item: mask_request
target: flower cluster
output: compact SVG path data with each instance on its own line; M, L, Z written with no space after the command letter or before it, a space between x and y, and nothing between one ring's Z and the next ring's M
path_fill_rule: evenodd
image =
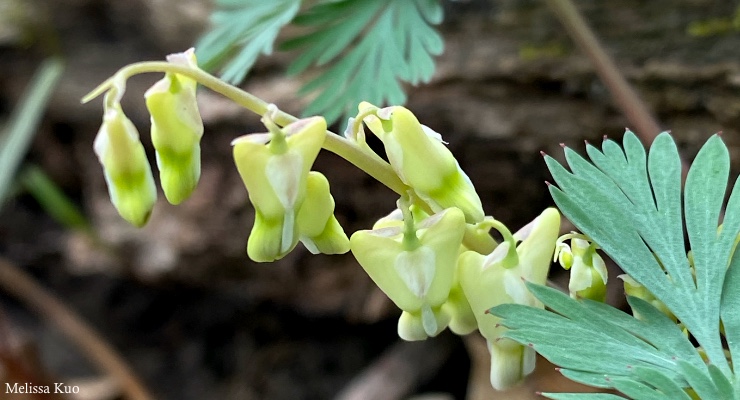
M484 214L480 200L472 183L436 132L420 124L410 111L402 107L376 108L368 104L361 104L359 117L383 143L391 166L400 178L409 188L409 193L399 201L397 210L377 222L373 229L354 233L350 242L352 253L368 274L402 311L398 324L399 336L407 340L419 340L436 335L448 326L454 333L465 335L478 329L486 339L491 355L491 384L498 389L511 387L534 369L535 354L532 349L502 338L505 328L498 325L498 319L486 313L489 308L503 303L516 303L538 306L538 301L527 291L524 281L545 284L560 225L560 214L554 209L548 209L528 225L513 235L503 224ZM494 242L489 232L492 228L498 230L505 240L499 244ZM360 125L351 136L360 139L364 134Z
M326 123L323 118L317 117L300 120L281 129L273 123L268 114L262 119L270 132L242 136L233 141L234 157L239 172L249 193L249 197L255 209L255 223L249 238L247 249L248 254L254 261L267 262L280 259L294 249L299 240L313 253L338 254L349 251L349 241L334 215L334 201L330 193L328 180L320 172L310 172L311 167L321 148L326 134Z
M247 245L247 255L257 262L269 262L283 258L301 242L312 253L336 254L351 252L376 285L402 310L398 323L398 335L405 340L422 340L439 334L447 328L462 336L478 330L487 341L491 356L491 384L498 389L509 388L534 369L534 350L502 337L506 330L487 310L499 304L514 303L543 307L527 290L525 281L545 285L559 232L560 214L552 207L514 234L500 222L486 215L474 186L438 133L421 124L410 110L399 106L381 108L362 102L357 118L351 119L345 137L328 132L324 118L287 119L276 107L258 104L267 132L244 135L232 141L234 160L255 211L255 220ZM198 69L192 51L169 56L165 77L146 92L146 104L151 114L152 136L163 192L173 205L185 200L196 187L200 173L200 140L204 130L195 100L196 80L233 98L241 93ZM138 226L145 224L157 197L154 180L136 129L121 111L120 99L125 89L125 76L120 72L106 86L104 121L95 143L113 203L123 218ZM335 205L326 176L310 169L322 148L330 149L393 188L400 196L396 209L368 230L356 231L348 238L334 214ZM572 248L561 242L555 256L579 277L570 285L573 294L593 298L599 290L597 275L605 282L601 260L586 241L573 239ZM365 143L365 128L380 139L385 149L387 163ZM244 105L255 100L246 93L237 100ZM504 239L499 243L489 234L493 228Z
M151 135L155 149L161 184L166 197L172 204L179 204L191 194L197 184L200 174L200 139L203 133L203 127L195 97L196 84L194 80L168 72L163 79L153 85L146 93L146 104L151 116ZM157 197L156 189L150 166L136 128L123 112L120 101L125 89L125 79L115 76L105 97L103 122L94 142L94 149L103 167L111 200L121 216L135 226L142 226L147 222ZM186 52L170 55L167 62L197 68L193 48Z

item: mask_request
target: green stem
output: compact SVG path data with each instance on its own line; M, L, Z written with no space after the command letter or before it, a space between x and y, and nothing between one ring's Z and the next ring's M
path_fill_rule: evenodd
M274 123L272 119L269 115L269 113L266 113L261 120L263 124L267 127L270 134L270 141L268 147L273 154L277 155L286 153L288 150L288 145L286 139L285 133Z
M142 62L127 66L121 69L113 76L101 84L82 99L82 103L86 103L113 87L114 79L127 79L132 76L144 73L173 73L183 75L195 80L200 84L226 97L241 106L259 115L263 115L267 112L269 104L261 99L245 91L226 83L202 70L166 62ZM338 155L362 170L398 194L403 195L410 189L398 177L389 164L384 161L378 156L373 157L353 142L328 130L323 148ZM276 123L284 126L297 120L297 118L287 113L278 110L273 116Z
M411 209L411 205L410 196L406 195L399 199L397 204L403 215L404 229L403 240L405 250L413 250L419 247L420 243L416 231L415 223Z
M486 218L482 224L486 224L495 229L502 235L504 241L509 244L507 255L500 265L506 269L512 268L518 265L519 263L518 253L516 251L516 242L510 230L501 222L492 218Z
M589 246L595 246L596 249L600 248L591 238L582 233L570 232L572 233L565 234L559 237L556 241L556 246L563 242L567 240L578 239L585 240L583 241L589 242Z

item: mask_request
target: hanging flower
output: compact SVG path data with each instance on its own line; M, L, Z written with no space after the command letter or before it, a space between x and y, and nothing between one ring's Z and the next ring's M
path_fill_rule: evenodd
M148 220L157 197L156 188L149 163L144 149L139 139L139 134L132 122L125 115L121 107L119 94L122 90L115 87L105 95L103 122L94 141L94 150L104 170L104 174L111 200L118 212L125 220L138 227L143 226Z
M456 262L465 227L464 215L459 209L450 208L429 217L417 224L413 221L410 209L405 215L403 226L395 226L355 232L350 239L350 245L352 252L360 264L374 281L403 312L399 320L398 328L399 336L406 340L419 340L439 334L450 322L450 315L442 311L442 307L448 299L454 278Z
M160 180L165 196L170 203L177 204L188 198L198 183L201 171L200 142L204 130L196 100L196 82L192 79L173 73L166 73L164 78L153 85L145 94L146 104L151 116L151 135L156 154L157 163L160 173ZM197 69L197 64L193 48L185 52L170 55L166 58L170 63L182 65Z
M459 208L464 214L468 223L475 223L483 220L484 214L481 202L471 181L460 167L456 159L443 143L440 134L421 124L409 110L403 107L397 106L378 110L375 115L366 116L364 120L373 133L380 138L384 145L391 166L402 181L413 189L420 198L429 204L435 213L450 207ZM374 106L363 102L360 106L361 110Z
M325 137L326 123L322 117L315 117L299 120L280 129L266 116L263 120L270 133L245 135L233 141L235 162L249 194L249 198L255 209L255 222L248 241L247 252L250 258L259 262L269 262L282 258L295 247L299 239L299 231L296 221L300 208L306 197L309 171L321 148Z
M606 298L606 285L608 277L607 269L603 259L597 252L597 245L582 238L575 234L568 234L559 239L556 248L554 257L564 269L570 270L569 290L571 298L587 298L592 300L604 302ZM571 239L571 245L564 243L566 239Z
M509 303L521 304L538 307L543 307L528 290L524 281L540 284L545 284L560 225L560 216L557 210L549 208L529 224L513 235L504 227L500 228L505 240L490 254L485 256L473 251L467 251L460 256L459 263L460 284L477 320L480 332L486 338L491 357L491 385L497 389L503 389L513 386L534 370L535 354L534 350L510 340L501 338L506 328L499 325L500 318L487 314L487 310L497 305Z

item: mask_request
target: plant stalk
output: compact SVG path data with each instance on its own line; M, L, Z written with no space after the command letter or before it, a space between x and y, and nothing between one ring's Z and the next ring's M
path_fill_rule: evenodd
M606 52L600 44L597 38L571 0L546 0L547 4L560 20L572 38L581 48L593 63L597 73L612 95L616 103L630 123L634 126L639 135L649 144L662 131L657 121L648 110L645 104L619 71L612 58Z
M200 84L228 98L237 104L259 115L264 115L268 110L269 103L245 91L224 82L212 75L202 70L165 62L142 62L127 66L121 69L114 75L96 88L82 99L83 104L90 101L112 87L116 79L120 79L124 81L131 76L144 73L175 73L194 79ZM381 159L372 157L351 141L328 130L323 148L342 157L400 195L404 194L410 189L398 177L392 169L390 165ZM278 124L283 126L297 120L298 118L279 110L273 114L274 121Z

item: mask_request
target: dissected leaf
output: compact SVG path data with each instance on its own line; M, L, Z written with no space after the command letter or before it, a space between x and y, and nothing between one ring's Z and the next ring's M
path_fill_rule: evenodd
M612 394L604 393L541 393L544 397L556 400L624 400L624 397Z
M301 0L217 0L216 9L211 17L212 29L199 39L195 46L199 65L205 69L212 69L223 64L221 77L226 81L235 84L241 82L260 54L268 55L272 53L274 43L280 30L293 19L299 10Z
M575 300L553 289L528 284L531 291L551 312L519 305L501 305L490 310L508 329L504 336L530 346L557 365L565 377L593 386L616 389L635 399L691 399L685 387L704 399L739 399L738 381L726 357L720 332L720 314L731 355L740 354L740 256L735 251L740 233L740 185L737 180L722 218L722 207L729 175L729 153L719 136L711 137L700 151L690 169L683 192L681 188L681 164L675 143L668 133L658 135L647 154L635 135L629 131L625 134L623 150L613 141L605 140L601 151L590 145L586 148L592 163L568 148L565 153L570 172L549 156L545 159L557 185L550 186L550 192L563 214L605 251L622 269L664 303L701 346L701 353L674 321L645 300L631 297L627 299L640 320L607 305L587 300ZM544 394L556 399L613 398L589 394ZM686 253L687 247L692 250L691 265Z
M305 111L307 115L322 114L329 121L334 121L342 115L347 116L356 114L356 105L363 100L373 104L403 104L406 99L401 82L415 84L429 81L434 71L433 56L442 53L444 41L432 26L439 23L442 18L442 8L439 0L339 0L320 3L295 19L295 23L312 28L310 33L287 41L280 47L284 49L302 49L303 53L289 66L288 74L299 74L311 66L326 66L325 70L302 88L301 94L318 93Z
M645 320L637 320L616 309L603 313L605 305L597 306L596 302L589 300L575 300L554 289L528 283L529 290L544 304L554 310L548 311L516 304L506 304L491 308L490 313L502 318L501 324L509 328L504 337L532 346L536 351L556 365L563 367L560 373L572 380L597 387L617 389L634 399L672 400L686 398L682 387L691 387L704 398L733 398L719 397L718 393L727 394L728 380L716 366L707 367L695 351L686 358L680 357L671 345L665 346L663 341L674 342L678 349L692 345L687 337L683 336L677 325L650 304L638 298L629 298L630 302L640 314L645 316ZM633 324L624 324L620 319L632 318ZM615 318L616 313L624 314L624 318ZM679 337L683 343L676 343Z
M545 159L559 187L551 186L551 193L564 214L584 233L589 236L626 272L663 302L691 332L715 364L725 372L729 370L717 331L719 320L719 296L734 237L732 233L716 235L718 219L727 180L729 164L727 150L719 137L711 138L702 149L691 167L685 190L685 209L683 214L681 200L680 161L675 144L669 134L663 133L656 138L646 159L634 134L628 131L625 135L625 151L612 141L605 141L601 152L590 145L587 150L596 168L586 167L586 161L574 152L566 151L567 160L573 172L568 171L551 158ZM696 266L696 284L686 256L682 215L685 219ZM740 227L733 211L728 228L736 234Z
M718 389L706 370L703 370L691 364L680 361L679 360L678 365L691 387L702 399L720 399L719 393Z
M659 343L666 337L682 337L680 329L666 317L647 321L635 321L635 325L642 325L641 329L636 329L642 336L636 336L613 321L613 313L601 313L597 308L586 306L595 302L588 300L575 300L555 289L529 284L530 291L553 312L514 304L502 305L491 309L491 313L502 318L502 324L510 329L504 335L523 344L531 344L536 351L555 364L569 370L592 373L614 379L634 376L634 368L639 366L658 370L672 379L682 380L675 363L679 356L670 349L660 350L653 343ZM648 311L653 306L639 299L630 300L641 304L641 310ZM703 365L702 359L691 357L687 362ZM664 325L659 329L651 329L656 324ZM610 387L609 382L605 382L603 387ZM682 339L690 345L687 338Z
M632 379L617 378L612 380L613 387L617 390L633 399L648 400L675 400L643 383Z
M691 400L691 398L681 386L674 380L659 371L650 368L636 367L634 373L641 378L644 382L648 382L657 390L665 395L667 400Z
M710 364L708 367L709 375L712 381L718 392L718 398L726 399L730 399L734 397L734 390L732 384L724 374L721 370L714 365Z
M733 360L737 360L740 356L740 290L736 290L740 287L740 252L736 248L725 279L721 302L721 317L725 332L725 337ZM734 385L740 389L740 374L736 374ZM736 193L740 193L739 185L736 183L733 193L734 198Z

